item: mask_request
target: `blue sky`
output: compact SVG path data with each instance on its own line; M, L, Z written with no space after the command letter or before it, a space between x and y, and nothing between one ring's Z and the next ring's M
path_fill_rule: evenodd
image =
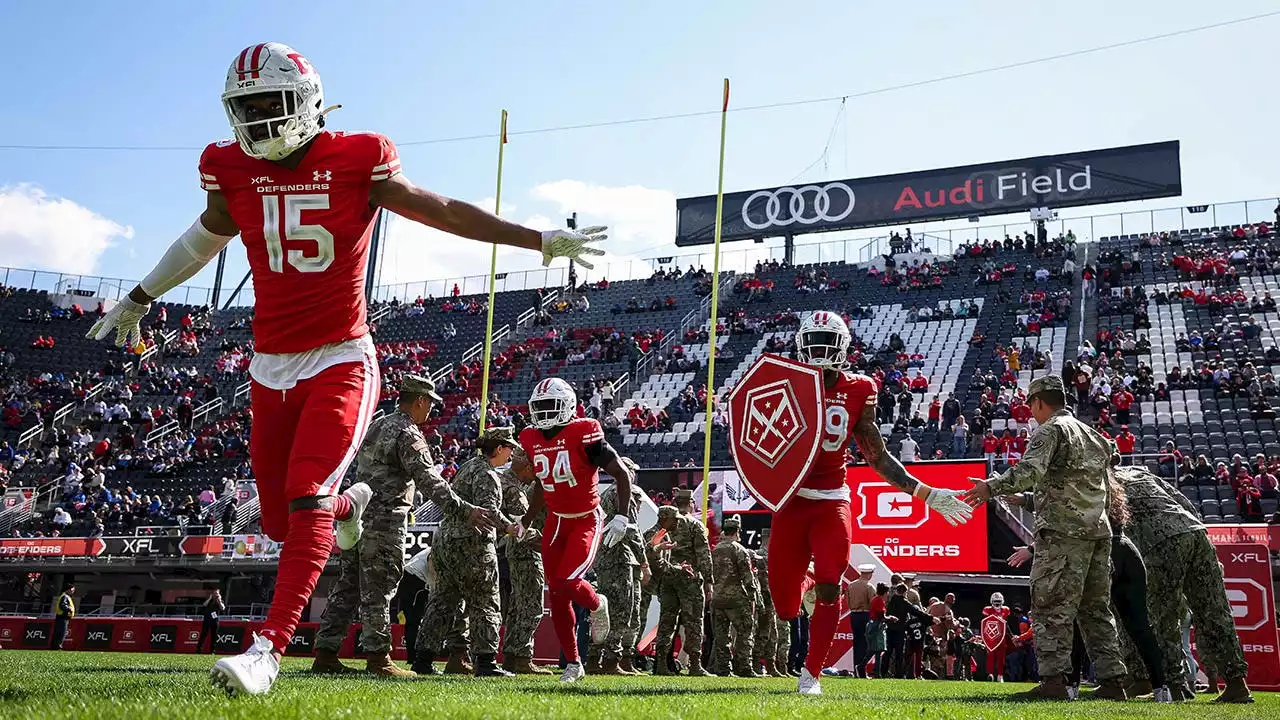
M398 141L407 176L437 192L493 205L495 141L418 142L496 132L500 108L510 109L512 131L717 109L722 76L733 80L733 107L843 95L1279 10L1277 2L1083 1L1055 4L993 1L901 3L818 0L796 4L748 1L646 2L314 2L296 3L56 2L4 3L5 55L11 68L22 67L0 107L0 144L174 147L170 150L86 151L0 149L0 265L138 278L204 206L195 176L199 147L229 134L219 100L225 68L243 46L270 39L288 43L307 55L324 79L327 99L345 106L330 119L336 128L377 130ZM1275 196L1280 190L1280 168L1274 161L1276 97L1272 73L1280 16L1085 56L863 98L731 114L725 190L886 173L1168 139L1181 139L1185 199L1156 202L1154 207ZM713 116L511 137L504 181L504 216L549 227L571 210L614 226L610 261L673 253L674 197L715 191L718 117ZM403 281L474 274L488 265L485 247L446 245L440 236L397 221L392 228L384 280ZM503 253L500 270L534 268L537 257ZM246 265L237 244L227 283L236 281ZM210 285L210 272L191 284Z

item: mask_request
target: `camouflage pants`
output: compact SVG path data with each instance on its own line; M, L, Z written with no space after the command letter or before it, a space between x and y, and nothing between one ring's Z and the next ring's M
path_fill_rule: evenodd
M755 604L755 630L752 647L755 658L768 660L775 657L779 640L777 619L772 605L761 604Z
M756 631L756 614L754 604L739 604L734 606L722 607L713 606L712 612L713 636L713 672L720 674L727 673L731 667L736 671L749 671L753 660L753 642Z
M1110 607L1110 588L1111 538L1097 540L1066 537L1050 531L1043 531L1037 537L1036 550L1030 577L1033 630L1039 670L1043 677L1065 676L1071 669L1074 626L1078 623L1087 650L1095 665L1097 677L1101 680L1120 678L1127 673L1118 646L1116 623Z
M368 654L388 653L392 650L390 604L403 573L404 521L391 527L380 526L367 529L356 547L341 554L339 560L339 576L330 588L327 605L315 641L317 650L338 652L358 611L363 630L360 643Z
M505 629L503 644L504 657L533 658L533 637L544 614L543 599L545 576L540 553L508 552L508 567L510 590L507 605L503 610Z
M1248 668L1234 626L1216 551L1204 530L1173 536L1144 552L1148 573L1148 610L1164 661L1166 681L1175 684L1187 681L1181 645L1181 626L1185 606L1193 612L1197 646L1202 659L1206 659L1229 679L1245 678ZM1179 601L1185 596L1186 605Z
M705 598L702 581L698 578L680 577L664 577L660 590L659 598L661 609L655 645L657 657L663 658L669 655L673 645L678 623L682 615L685 623L684 643L683 647L687 653L700 653L703 639L703 622L705 606Z
M608 597L609 609L610 631L604 643L590 647L590 656L595 657L601 653L607 658L621 658L630 656L634 650L639 631L640 570L638 566L626 565L596 565L597 591Z
M433 560L437 578L436 588L430 599L419 637L419 645L431 652L444 648L447 633L454 629L454 618L460 616L464 599L471 632L471 650L474 655L496 654L501 623L497 555L493 541L476 537L438 540L433 550Z
M773 619L775 624L777 637L777 646L775 658L777 666L786 669L789 665L789 661L791 642L791 631L790 622L777 616L775 611Z

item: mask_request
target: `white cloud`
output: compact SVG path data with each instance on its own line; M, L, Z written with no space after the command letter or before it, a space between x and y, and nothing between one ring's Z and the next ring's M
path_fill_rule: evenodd
M39 269L65 273L88 274L96 272L100 256L117 239L131 239L134 234L133 227L121 225L69 199L51 196L37 186L26 184L0 187L0 254L6 266Z
M609 225L609 237L603 248L608 254L600 260L604 263L625 258L649 257L674 247L676 219L674 192L636 185L619 187L600 186L576 180L569 179L539 184L530 192L534 198L554 203L562 217L577 211L580 226Z

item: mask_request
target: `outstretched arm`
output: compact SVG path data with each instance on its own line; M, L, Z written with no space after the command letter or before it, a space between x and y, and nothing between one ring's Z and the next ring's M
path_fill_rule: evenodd
M370 192L370 202L414 221L464 238L542 252L544 266L556 257L566 257L590 269L594 267L583 257L603 255L604 251L589 245L605 240L604 227L584 228L582 232L563 230L541 232L504 220L469 203L440 195L415 185L401 174L373 183Z

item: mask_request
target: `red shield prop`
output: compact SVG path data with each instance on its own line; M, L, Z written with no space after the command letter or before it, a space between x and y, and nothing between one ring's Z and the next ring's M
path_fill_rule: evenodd
M743 483L757 500L772 511L780 509L800 485L818 452L821 435L821 375L820 370L765 353L758 359L733 389L728 398L729 408L730 449Z
M983 618L980 626L983 642L989 651L994 651L1004 643L1007 624L1006 620L993 615L988 615Z

